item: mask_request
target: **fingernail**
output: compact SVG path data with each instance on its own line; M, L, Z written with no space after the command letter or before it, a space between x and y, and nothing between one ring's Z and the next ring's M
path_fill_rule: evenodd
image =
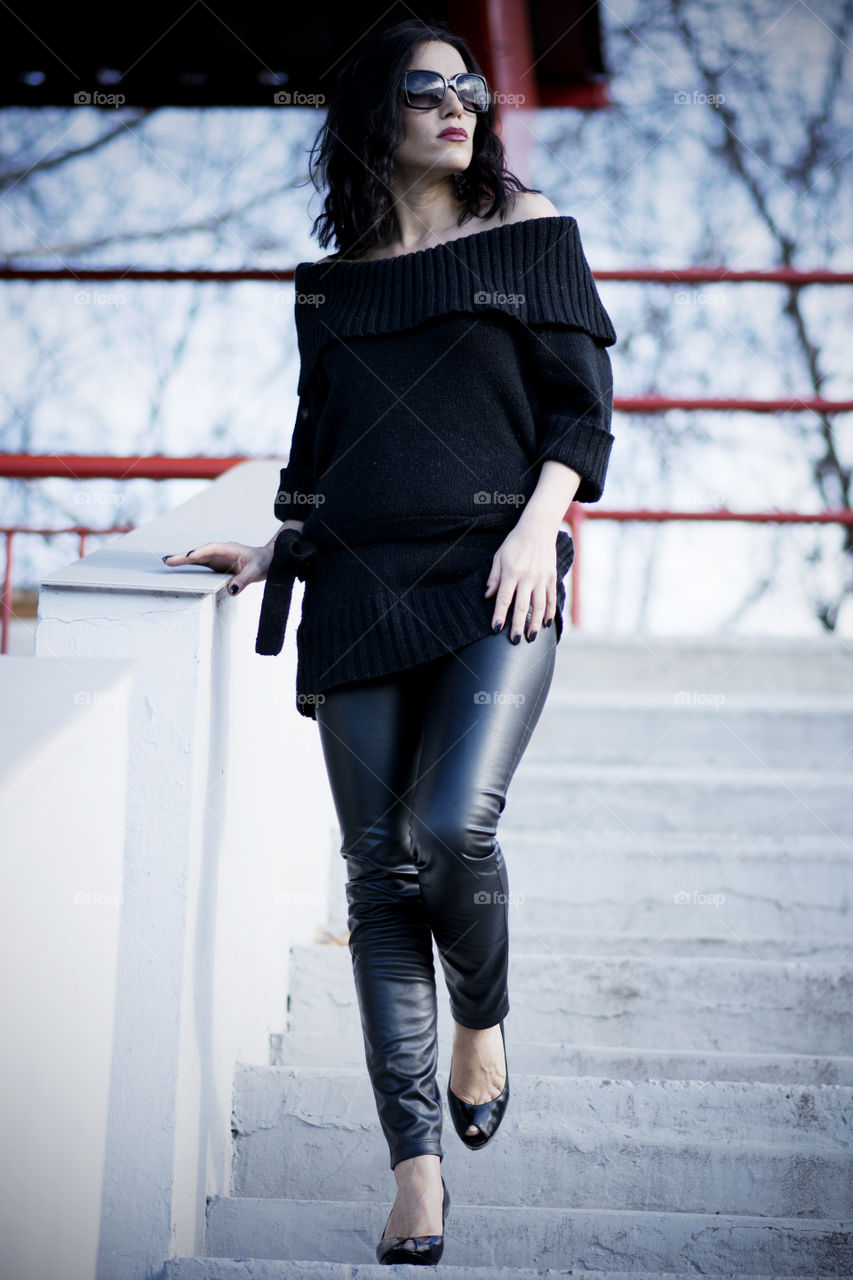
M487 587L484 592L484 596L487 596L489 592L489 588Z
M493 633L498 633L501 629L503 624L498 622L494 622L492 629Z
M228 591L232 594L236 594L240 588L235 584L233 583L228 585Z
M169 554L162 556L162 561L164 562L174 554L175 553L167 553Z
M520 643L521 635L520 633L516 633L512 638L512 644L516 644Z
M186 554L187 556L192 555L195 549L193 549L184 554Z
M549 628L552 624L553 618L549 618L545 620L544 625Z
M527 642L531 642L535 639L538 632L534 631L529 635L527 637Z

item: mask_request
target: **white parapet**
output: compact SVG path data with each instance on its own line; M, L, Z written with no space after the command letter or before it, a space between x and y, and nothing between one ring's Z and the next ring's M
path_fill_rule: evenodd
M5 1110L0 1159L0 1231L3 1275L30 1280L90 1280L95 1275L106 1151L124 884L124 852L128 720L135 663L115 659L7 657L0 663L0 702L4 732L0 738L0 1002Z
M239 464L190 501L42 580L35 647L36 659L81 656L134 659L136 666L128 722L124 895L116 969L115 1025L97 1280L131 1280L154 1273L167 1256L202 1252L206 1196L228 1194L230 1177L231 1093L236 1063L268 1063L271 1036L285 1030L290 946L310 940L326 920L329 859L337 841L337 827L316 725L295 710L295 639L302 585L296 581L285 648L276 658L253 651L263 586L255 583L233 598L224 589L232 575L195 567L167 568L160 557L216 540L262 545L278 527L272 512L280 462L273 460ZM106 771L98 779L103 794L125 784ZM78 757L68 767L83 771L88 762Z

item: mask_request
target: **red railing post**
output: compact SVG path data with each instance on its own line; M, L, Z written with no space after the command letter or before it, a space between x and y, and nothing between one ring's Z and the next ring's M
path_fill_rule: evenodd
M130 532L133 526L129 525L112 526L107 528L97 528L76 525L64 528L56 529L35 528L27 526L10 526L0 527L0 532L5 536L6 556L0 607L0 654L7 655L12 612L13 576L13 538L16 533L29 533L49 537L59 534L76 533L79 539L79 553L81 557L85 554L86 538L92 534L118 534Z
M11 617L12 593L12 574L13 544L14 530L5 530L5 564L3 586L2 609L2 635L0 635L0 652L5 655L8 651L8 642Z

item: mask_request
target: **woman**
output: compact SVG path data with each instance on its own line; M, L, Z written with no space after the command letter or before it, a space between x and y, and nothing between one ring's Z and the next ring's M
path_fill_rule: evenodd
M346 859L349 941L369 1075L397 1186L397 1197L376 1252L380 1262L436 1263L441 1256L449 1196L441 1174L442 1101L438 1087L433 937L439 951L455 1025L447 1100L456 1132L472 1150L488 1144L510 1098L503 1021L508 1011L507 872L495 833L512 776L536 725L551 683L573 545L559 524L571 501L599 500L611 450L612 381L607 347L617 340L583 255L575 222L507 171L489 90L466 43L442 27L412 20L386 31L346 67L320 137L320 168L327 190L319 240L324 248L334 236L339 252L295 269L300 364L298 416L274 509L283 526L265 548L213 542L164 560L234 572L231 593L266 578L256 650L280 652L294 574L306 583L297 638L297 709L318 724Z

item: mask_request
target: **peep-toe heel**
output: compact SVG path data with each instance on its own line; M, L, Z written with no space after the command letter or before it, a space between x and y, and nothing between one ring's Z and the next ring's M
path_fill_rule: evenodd
M448 1078L447 1095L451 1117L458 1136L469 1149L478 1150L487 1145L497 1130L504 1116L509 1099L509 1080L503 1019L500 1026L504 1049L506 1072L505 1086L501 1093L494 1099L481 1104L469 1104L458 1098L452 1091ZM466 1129L474 1124L481 1132L477 1135L466 1135Z
M414 1265L434 1265L438 1263L443 1253L445 1220L450 1208L450 1199L448 1190L442 1175L443 1200L442 1209L442 1233L437 1235L394 1237L382 1238L376 1246L376 1256L380 1264L408 1263ZM405 1247L407 1240L413 1241L414 1249Z

